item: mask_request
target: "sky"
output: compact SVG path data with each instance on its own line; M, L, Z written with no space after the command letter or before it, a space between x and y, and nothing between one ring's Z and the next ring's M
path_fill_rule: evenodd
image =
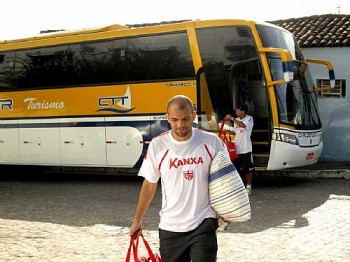
M295 0L291 1L275 0L172 0L1 0L0 29L0 40L8 40L34 36L45 30L78 30L88 28L102 27L114 24L131 24L154 23L165 21L184 20L229 19L246 19L260 21L270 21L316 15L329 14L350 14L350 0Z

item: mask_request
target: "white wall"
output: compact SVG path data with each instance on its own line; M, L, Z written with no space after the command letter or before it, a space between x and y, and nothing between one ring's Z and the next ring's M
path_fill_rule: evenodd
M302 49L306 58L311 58L328 60L333 63L336 79L346 79L346 90L344 98L319 98L318 103L321 119L323 126L323 134L324 148L321 156L321 160L328 161L350 161L350 101L349 97L350 93L350 47L335 47L331 48L325 47L320 48L304 48ZM316 79L323 79L325 75L328 75L324 68L324 67L312 65L310 67L315 82L316 84Z

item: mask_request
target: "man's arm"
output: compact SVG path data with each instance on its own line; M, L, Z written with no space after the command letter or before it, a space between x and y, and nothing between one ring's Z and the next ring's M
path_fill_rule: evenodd
M149 182L145 179L142 185L140 192L137 206L133 222L129 231L129 235L132 236L137 230L141 228L142 224L142 220L144 215L148 208L155 194L157 186L157 183L151 183Z
M233 117L232 115L228 114L227 114L225 118L227 119L225 120L230 120L234 122L236 124L237 124L238 127L245 128L246 126L244 122L242 121L240 121ZM229 130L232 131L231 128ZM234 128L232 126L232 128L232 129Z
M233 115L227 114L226 116L226 120L232 120L238 127L245 128L246 126L246 124L244 122L237 119L232 116Z

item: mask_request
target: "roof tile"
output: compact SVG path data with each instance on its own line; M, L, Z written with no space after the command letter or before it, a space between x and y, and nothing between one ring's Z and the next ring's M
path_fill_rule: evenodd
M306 17L294 18L272 21L268 21L271 23L286 29L294 34L299 45L304 48L311 47L333 47L350 46L350 15L338 14L328 14L324 15L317 15Z

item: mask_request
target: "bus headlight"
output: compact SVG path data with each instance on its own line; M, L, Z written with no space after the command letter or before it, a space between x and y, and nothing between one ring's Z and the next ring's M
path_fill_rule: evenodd
M288 134L282 133L278 134L277 135L277 140L281 140L280 141L296 145L298 144L298 140L296 136Z

